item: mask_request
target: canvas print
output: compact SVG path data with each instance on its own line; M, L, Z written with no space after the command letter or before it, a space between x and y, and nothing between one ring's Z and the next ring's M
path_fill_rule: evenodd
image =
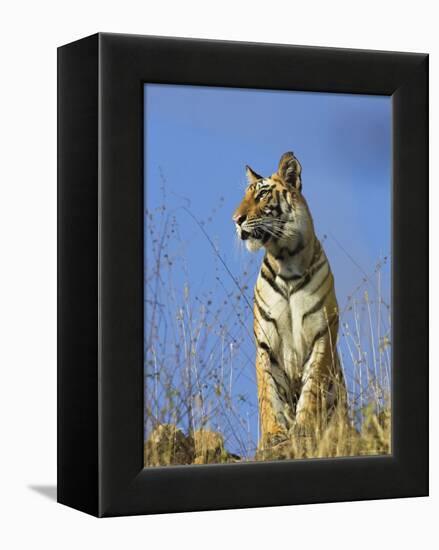
M391 101L390 97L173 85L145 84L144 89L144 299L144 463L146 467L384 455L391 453L392 394L391 283Z

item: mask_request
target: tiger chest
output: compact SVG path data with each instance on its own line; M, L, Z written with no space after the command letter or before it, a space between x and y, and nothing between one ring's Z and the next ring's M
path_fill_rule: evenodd
M265 342L269 347L278 363L288 374L291 380L302 378L303 363L308 351L307 346L311 339L309 323L304 323L304 317L306 313L313 306L313 297L308 294L306 290L300 290L292 294L290 286L279 277L270 282L260 276L257 282L255 290L255 314L254 325L255 333L259 342Z

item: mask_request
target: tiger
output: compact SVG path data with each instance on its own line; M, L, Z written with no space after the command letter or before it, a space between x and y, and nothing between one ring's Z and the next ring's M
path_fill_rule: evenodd
M247 186L242 200L233 215L237 234L250 252L266 249L254 289L253 310L256 351L256 371L260 432L259 448L268 448L319 429L329 419L338 404L346 403L346 386L336 346L339 322L339 315L333 275L322 245L316 235L310 210L302 192L302 167L293 152L286 152L280 159L277 171L269 177L262 177L246 165Z

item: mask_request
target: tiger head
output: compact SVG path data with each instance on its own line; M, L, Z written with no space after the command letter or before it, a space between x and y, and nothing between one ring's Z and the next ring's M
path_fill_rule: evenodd
M287 152L281 157L277 172L269 177L263 177L254 172L248 165L246 169L248 183L243 199L233 215L238 237L245 242L249 251L254 252L263 246L271 251L300 242L306 232L313 229L312 220L305 200L302 195L301 166L295 155L291 152Z

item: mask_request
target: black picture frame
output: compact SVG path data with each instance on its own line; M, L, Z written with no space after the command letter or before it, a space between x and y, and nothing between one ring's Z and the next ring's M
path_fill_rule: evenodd
M423 54L384 52L124 35L101 33L58 48L58 491L59 502L97 516L110 516L418 496L428 495L428 56ZM393 96L393 382L392 455L386 456L153 468L143 469L143 162L143 86L144 82L383 95Z

